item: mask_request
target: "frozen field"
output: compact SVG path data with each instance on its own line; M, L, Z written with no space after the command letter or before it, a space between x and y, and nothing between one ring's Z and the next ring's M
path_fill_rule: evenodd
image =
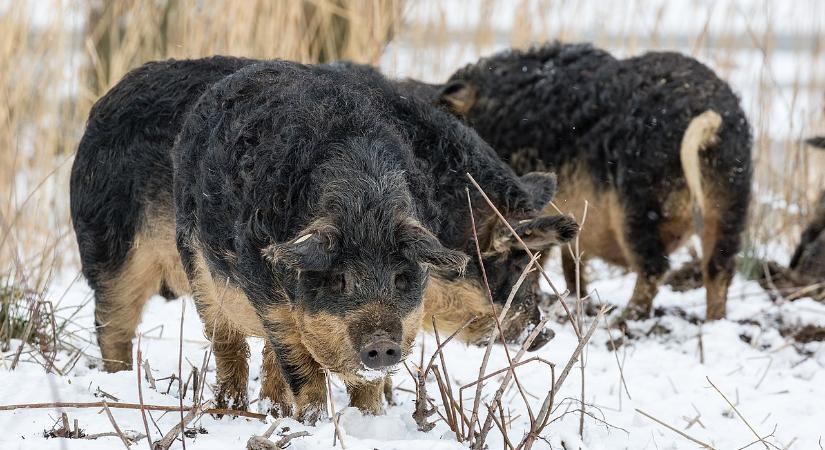
M825 305L805 299L785 304L773 304L758 284L737 279L730 291L728 320L699 326L677 316L677 309L691 316L704 316L704 291L700 289L681 294L664 287L655 304L669 311L665 316L631 324L632 332L645 336L627 341L615 353L607 349L611 338L600 324L585 352L585 424L583 441L578 434L582 376L577 364L558 395L552 421L535 448L572 449L666 449L699 448L687 439L641 415L638 409L717 449L741 448L758 439L708 381L713 382L771 448L815 449L825 427L825 351L820 341L801 345L781 335L780 330L797 330L804 324L825 325ZM0 371L0 398L4 404L48 402L92 402L104 400L100 390L126 403L138 403L137 372L107 374L92 366L96 361L82 357L68 376L45 375L42 366L27 361L13 372ZM385 416L364 417L355 409L344 409L341 418L344 445L349 449L434 449L463 448L442 420L428 433L418 432L411 416L414 406L414 381L403 368L394 377L397 405L389 408ZM183 329L184 378L193 364L200 366L208 347L191 299L168 301L156 296L148 305L141 327L141 350L156 380L177 374L181 307L186 301ZM0 412L0 448L108 449L123 446L118 437L110 436L93 440L43 439L44 432L52 429L60 416L58 408ZM206 415L192 424L203 432L187 439L187 448L206 449L243 448L249 436L263 433L270 425L252 418L219 419ZM63 297L60 307L80 305L72 326L78 329L76 343L95 356L98 352L91 331L93 320L88 288L81 281L71 285L65 293L55 283L55 297ZM455 389L476 379L484 349L450 342L444 356ZM290 441L293 449L333 448L334 425L327 420L311 428L289 419L280 422L276 434L305 430L311 435ZM591 286L604 300L620 305L632 292L633 277L599 266L593 272L602 279ZM578 343L569 324L554 323L557 337L535 355L563 366ZM546 366L532 364L517 369L533 409L537 410L551 382ZM112 432L112 424L100 408L64 409L86 434ZM510 438L517 441L528 427L527 412L514 389L505 393L507 421L512 420ZM145 404L175 406L179 403L177 382L158 381L155 390L142 381ZM125 433L144 432L139 410L114 409L114 418ZM180 420L178 413L153 413L150 428L155 441ZM257 398L261 342L252 340L250 398ZM423 349L427 361L435 345L432 335L421 335L409 362L416 363ZM507 366L502 346L493 350L488 372ZM333 397L338 410L347 405L346 393L340 383L333 383ZM504 444L493 429L490 448L500 448ZM433 378L428 383L429 395L440 398ZM207 381L214 383L214 365L210 361ZM56 364L59 368L70 359L62 354ZM620 381L619 362L623 368L626 391ZM184 403L192 404L191 383ZM467 395L465 407L470 408L473 395ZM491 380L489 392L499 385ZM213 396L207 387L204 398ZM613 340L621 334L613 329ZM179 441L171 448L183 448ZM144 439L135 448L145 447Z

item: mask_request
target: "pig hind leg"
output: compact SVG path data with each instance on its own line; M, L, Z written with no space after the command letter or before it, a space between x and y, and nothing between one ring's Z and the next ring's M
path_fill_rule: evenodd
M624 246L628 261L637 274L637 278L633 293L627 308L622 315L626 318L631 319L649 318L652 307L652 302L658 291L659 284L669 268L669 262L665 244L662 240L659 233L651 230L658 230L661 219L661 213L659 205L655 202L652 192L646 195L636 192L635 199L625 202L624 237L626 242Z
M708 191L700 236L702 244L702 269L707 298L707 320L717 320L725 317L727 292L735 270L735 257L740 248L742 235L747 219L747 207L749 196L746 187L738 190L733 186L719 186L720 180L707 181L711 187Z
M95 293L95 320L98 342L103 359L104 369L109 372L132 369L132 340L141 317L142 310L149 297L159 291L162 277L162 269L155 257L150 245L141 246L137 245L130 250L126 260L116 273L101 283Z

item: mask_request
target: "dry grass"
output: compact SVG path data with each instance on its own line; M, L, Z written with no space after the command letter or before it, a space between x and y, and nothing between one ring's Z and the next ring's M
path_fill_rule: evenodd
M180 0L103 2L74 0L55 0L39 2L8 2L7 9L0 11L0 35L4 36L0 56L0 168L0 276L31 287L42 287L44 283L36 277L75 259L68 210L68 177L71 159L92 103L131 69L147 61L168 58L188 58L219 54L265 58L282 58L308 62L344 58L375 64L401 18L402 1L340 0L284 1L257 0L244 2Z

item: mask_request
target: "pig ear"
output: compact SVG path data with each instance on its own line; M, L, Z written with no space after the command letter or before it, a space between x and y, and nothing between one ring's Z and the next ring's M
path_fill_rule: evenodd
M520 221L512 227L530 250L543 250L558 244L569 242L578 234L579 226L573 218L563 215L548 215ZM498 237L493 244L494 251L505 251L511 248L522 248L518 241L506 227L501 226L498 232Z
M821 149L825 149L825 136L817 136L815 137L809 138L804 141L810 146Z
M557 179L555 174L551 172L531 172L520 177L521 182L524 184L525 188L533 200L533 206L537 212L543 210L554 197L557 191Z
M462 252L446 248L441 243L431 232L415 222L411 222L402 227L400 239L404 248L403 252L408 257L413 260L443 271L456 272L461 274L465 271L469 258Z
M449 82L440 89L438 103L445 106L457 116L465 117L475 103L476 99L476 89L471 85L465 81L461 80L455 80Z
M328 270L331 266L336 248L334 234L318 231L309 231L302 234L297 238L287 242L272 244L263 250L263 256L273 264L282 264L294 269L304 271L321 271Z

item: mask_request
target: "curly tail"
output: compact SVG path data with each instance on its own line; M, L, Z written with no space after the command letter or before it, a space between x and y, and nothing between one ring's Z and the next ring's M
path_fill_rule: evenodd
M704 150L714 145L718 139L717 135L722 123L721 115L712 110L707 110L691 120L682 138L680 150L680 158L686 181L692 197L699 210L700 214L704 216L705 208L705 199L702 187L699 154Z

